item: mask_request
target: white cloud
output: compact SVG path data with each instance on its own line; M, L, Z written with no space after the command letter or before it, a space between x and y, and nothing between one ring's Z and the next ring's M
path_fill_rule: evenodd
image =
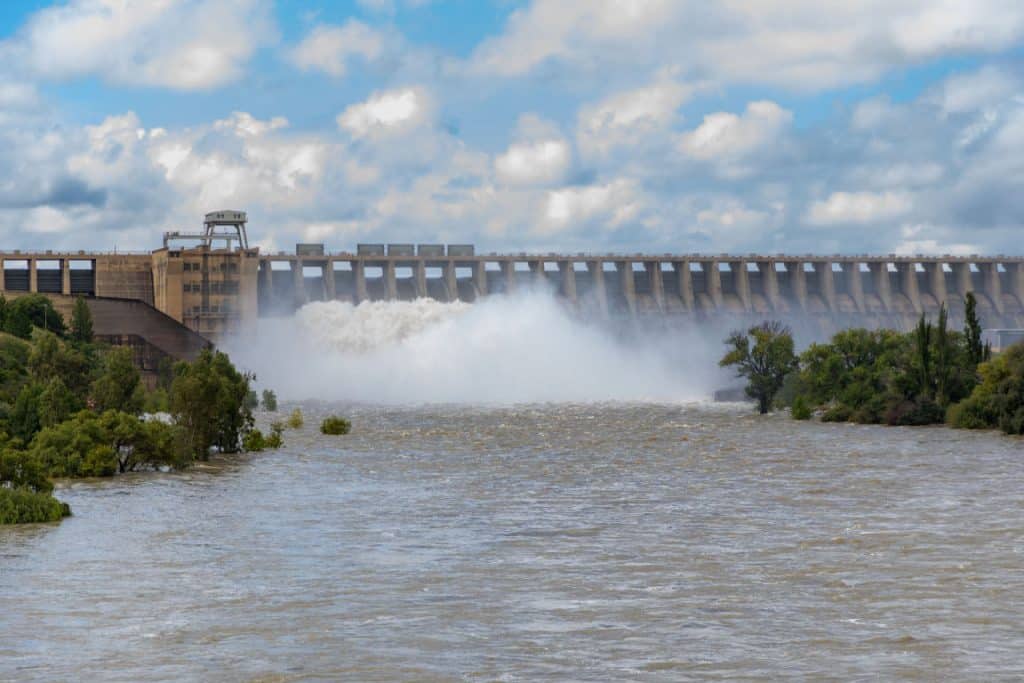
M431 114L432 104L430 96L422 88L407 88L374 93L364 102L350 106L336 119L340 127L356 137L367 137L412 129L426 121Z
M23 31L6 46L19 57L20 64L44 78L61 79L95 76L117 84L156 86L185 90L210 89L237 79L254 52L273 38L274 32L267 0L73 0L67 4L43 9L32 15Z
M865 224L889 221L909 213L913 207L911 195L901 192L841 192L833 192L827 199L813 202L806 215L807 222L813 225L823 226L853 224Z
M512 13L502 34L483 42L469 59L469 71L494 76L521 76L551 64L600 77L619 67L627 74L639 65L669 65L722 82L769 83L805 90L874 80L888 69L944 55L994 52L1008 48L1024 36L1024 5L1013 0L931 1L921 0L835 0L828 2L809 0L733 0L723 3L709 3L704 0L594 0L590 2L567 2L563 0L533 0L524 8Z
M747 105L745 112L741 115L725 112L718 112L705 116L701 125L680 137L679 148L684 155L692 159L715 163L723 176L738 177L746 174L750 170L745 161L759 151L779 142L780 137L788 128L792 121L792 113L769 101L756 101Z
M979 253L983 251L978 245L952 241L949 227L930 223L909 223L902 225L899 232L902 240L894 246L892 252L901 255L915 255L919 254L938 255L948 254L962 256Z
M499 181L511 185L547 185L558 182L564 178L571 162L571 153L568 144L563 140L553 139L530 143L512 145L506 152L495 159L495 168Z
M650 31L672 15L675 2L671 0L593 0L589 2L565 2L561 0L539 0L511 15L505 33L480 45L472 58L472 68L475 72L505 76L523 75L550 58L574 59L589 47L596 45L625 47L647 38Z
M606 153L616 147L638 144L644 137L662 133L677 120L679 108L694 90L677 82L670 77L662 76L656 82L644 87L612 95L594 105L584 106L579 112L577 137L581 151L589 155Z
M973 113L1004 104L1014 96L1022 94L1022 84L1014 75L999 67L987 66L976 71L955 75L947 79L932 96L945 114Z
M38 91L33 84L20 82L9 82L0 80L0 110L20 110L33 108L38 105L39 101Z
M214 128L218 130L229 130L239 137L259 137L271 131L289 127L288 119L281 117L274 117L268 121L260 121L247 112L233 112L229 118L213 122Z
M346 74L349 60L357 55L370 63L377 59L383 54L385 38L382 34L363 23L356 20L350 20L341 26L327 25L318 25L297 45L289 53L290 60L302 70L319 70L339 79Z
M598 185L578 187L570 187L549 192L544 207L543 218L536 231L541 234L551 234L566 230L577 230L597 222L599 226L606 228L618 227L638 217L642 209L642 201L634 183L625 179L618 179L609 183Z

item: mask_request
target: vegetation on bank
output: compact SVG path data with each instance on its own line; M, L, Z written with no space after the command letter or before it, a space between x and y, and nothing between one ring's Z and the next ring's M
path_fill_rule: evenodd
M281 427L274 429L268 438L255 431L250 396L253 377L237 370L223 352L204 350L194 362L179 362L164 369L154 390L146 387L128 349L111 347L94 341L91 315L84 299L76 301L69 327L45 296L28 295L9 302L0 294L0 523L56 521L70 513L69 508L52 497L52 478L109 476L138 470L181 469L198 460L207 460L213 451L232 453L251 445L263 448L281 446ZM148 414L157 411L170 414L167 420Z
M738 376L747 379L746 394L756 400L761 414L769 412L774 397L782 387L786 377L796 368L797 364L792 335L789 329L777 321L767 321L750 328L745 332L735 331L724 341L729 349L719 364L723 367L734 366Z
M914 332L902 333L891 330L848 329L834 335L829 342L813 344L796 357L790 331L777 323L765 323L733 334L726 340L727 352L719 364L737 369L737 374L747 379L747 394L757 400L762 413L773 407L790 407L794 419L810 419L815 412L825 421L896 425L923 425L947 422L959 428L998 428L1009 434L1024 434L1024 345L1015 346L994 357L982 341L975 297L969 293L965 300L965 326L963 331L948 330L947 311L941 307L934 323L922 315Z

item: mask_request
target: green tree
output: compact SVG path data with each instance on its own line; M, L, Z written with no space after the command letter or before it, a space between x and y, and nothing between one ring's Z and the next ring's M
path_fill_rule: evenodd
M935 328L934 343L935 347L934 360L934 397L936 403L944 412L950 401L950 390L953 379L955 350L954 341L948 329L948 313L944 303L940 307Z
M54 377L46 385L39 396L39 423L41 428L50 427L66 420L83 407L81 401L73 394L60 377Z
M65 327L63 316L55 309L51 300L43 294L26 294L15 299L9 304L11 311L11 317L27 317L30 327L37 327L61 336L65 334ZM29 336L20 334L16 336Z
M796 369L797 363L792 335L789 329L777 321L767 321L749 328L746 333L736 330L724 341L729 349L718 364L723 367L735 367L738 376L746 378L748 382L746 389L747 395L756 400L761 414L769 412L773 398L783 385L786 375Z
M955 427L972 429L998 428L1009 434L1024 434L1024 344L1015 344L990 360L979 365L981 381L974 389L970 396L958 404L951 407L947 415L947 421Z
M47 476L45 468L38 460L26 452L4 447L0 452L0 487L25 488L35 492L50 493L53 489L53 484Z
M934 380L932 364L932 354L933 348L932 339L934 328L922 312L914 333L914 340L915 348L917 393L924 397L931 397Z
M40 418L40 400L44 387L36 381L23 386L16 399L8 419L8 425L11 435L19 439L26 444L30 442L41 429Z
M118 469L117 458L109 436L102 427L98 416L89 411L82 411L70 419L40 431L33 440L28 452L43 465L50 476L59 477L81 477L112 476Z
M968 292L965 296L965 324L964 331L969 357L974 364L978 365L984 361L984 347L982 341L982 328L977 313L977 301L973 292Z
M189 450L198 459L208 459L211 447L215 447L222 452L236 452L240 449L242 435L252 427L253 415L246 402L250 389L251 376L238 371L223 352L204 349L193 363L178 363L170 393L170 412L181 428Z
M10 307L5 318L4 327L4 331L19 338L26 339L30 338L32 331L32 322L27 313L23 309Z
M82 344L87 344L92 343L94 338L92 314L85 298L79 295L75 300L70 326L70 336L73 341Z
M46 383L54 377L60 377L73 393L84 398L90 385L95 369L96 358L65 343L53 333L38 329L33 332L31 349L28 357L27 366L30 375L35 381Z
M269 389L264 389L262 392L262 406L265 411L272 412L276 412L278 408L277 399L275 392Z
M95 410L100 411L113 410L135 414L140 413L144 399L144 392L141 382L141 376L133 361L132 350L122 347L111 349L105 354L100 375L92 384L90 392Z

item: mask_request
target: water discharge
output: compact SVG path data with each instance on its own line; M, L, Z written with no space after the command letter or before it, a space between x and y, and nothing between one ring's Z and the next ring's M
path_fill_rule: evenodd
M236 363L257 373L259 386L273 388L285 399L355 400L388 403L500 403L586 401L687 401L705 398L722 380L714 361L721 344L719 337L704 339L698 334L644 335L635 331L619 336L604 328L579 321L547 292L529 291L512 296L493 296L477 304L445 303L424 299L408 302L365 302L357 306L339 301L307 304L290 319L264 319L256 336L233 340L226 345Z

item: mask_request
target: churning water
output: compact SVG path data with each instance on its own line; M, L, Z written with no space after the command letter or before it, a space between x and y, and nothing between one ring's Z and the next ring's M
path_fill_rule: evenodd
M620 404L417 407L305 404L308 428L288 434L282 451L227 459L177 475L135 475L70 485L57 492L77 513L59 525L0 529L0 681L167 681L729 680L828 679L1004 680L1024 677L1024 573L1024 479L1020 441L995 434L929 429L830 426L753 415L747 406ZM313 427L327 411L350 413L357 428L348 438L322 438Z
M573 319L548 291L536 290L509 296L494 296L472 305L422 299L410 302L366 302L356 306L338 301L308 304L294 318L262 320L258 335L232 340L227 347L234 361L256 373L260 384L274 388L282 397L299 400L311 398L399 403L447 402L503 404L550 401L695 400L707 396L723 380L714 355L720 352L722 335L680 331L670 334L646 334L640 329L618 338L602 328Z

